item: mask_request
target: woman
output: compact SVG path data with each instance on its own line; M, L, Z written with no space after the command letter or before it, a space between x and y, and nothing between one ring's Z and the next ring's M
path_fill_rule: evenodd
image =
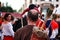
M7 14L7 12L4 17L4 23L3 21L2 26L3 36L3 40L13 40L14 34L14 33L11 22L10 23L11 19L11 14Z

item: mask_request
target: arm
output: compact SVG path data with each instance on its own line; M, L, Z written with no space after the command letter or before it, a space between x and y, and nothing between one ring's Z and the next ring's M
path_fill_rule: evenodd
M21 36L22 28L21 28L17 30L15 36L14 35L14 40L21 40Z
M14 37L14 33L12 24L9 24L9 28L8 28L12 36Z
M25 9L22 13L21 16L25 14L25 12L29 11L29 8Z
M52 31L52 34L50 38L55 38L58 33L58 28L56 28L56 29Z

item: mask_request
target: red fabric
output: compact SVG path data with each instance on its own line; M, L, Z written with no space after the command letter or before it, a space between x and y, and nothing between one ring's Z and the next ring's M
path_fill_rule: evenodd
M58 29L58 23L53 20L52 19L51 24L52 30L56 29L57 27Z
M25 12L29 11L29 8L25 9L21 15L21 16L25 14Z
M4 39L2 40L14 40L12 36L4 36Z
M39 27L41 27L43 23L43 20L42 22L39 18L36 22L36 26ZM47 29L45 27L44 25L44 29Z
M40 23L41 21L39 18L36 22L36 26L37 26L39 25L39 21Z
M38 8L35 7L34 9L37 10L40 15L41 15L41 12L39 12Z
M2 24L2 20L0 20L0 26Z
M27 12L31 9L28 8L26 9L25 9L21 15L21 18L23 14L24 16L25 12ZM39 14L41 14L38 9L38 8L35 7L34 9L38 11Z

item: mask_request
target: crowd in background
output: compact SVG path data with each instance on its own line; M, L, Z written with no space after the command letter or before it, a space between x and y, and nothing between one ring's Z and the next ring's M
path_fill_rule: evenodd
M42 18L45 16L43 15L42 14L38 9L39 6L37 6L34 4L30 4L28 8L26 8L20 16L21 16L20 18L16 18L16 21L15 19L10 13L6 13L3 18L0 14L0 40L60 40L60 8L57 4L56 9L53 4L50 4L49 8L47 10L46 14L46 18ZM27 11L27 16L26 14L23 18L22 16L26 13Z

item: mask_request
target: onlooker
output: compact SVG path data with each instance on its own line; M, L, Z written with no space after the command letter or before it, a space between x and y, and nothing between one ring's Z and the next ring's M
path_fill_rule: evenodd
M35 26L36 25L36 22L38 18L38 12L35 9L33 9L29 11L27 17L28 20L27 21L28 21L28 25L25 26L26 26L17 30L14 38L14 40L31 40L31 37L33 32L33 29ZM48 37L46 37L38 40L46 40ZM36 33L40 36L38 33L41 33L41 32ZM44 33L42 33L43 35ZM38 38L37 39L38 39ZM35 40L36 40L36 39Z
M60 6L58 7L57 7L55 11L56 11L55 14L56 16L57 14L57 19L56 20L58 24L59 28L58 26L58 35L56 37L57 40L60 40Z
M17 18L17 19L13 25L13 29L15 33L19 28L23 27L22 26L21 21L21 19Z
M57 17L54 13L52 16L53 17L50 24L52 33L50 37L50 40L55 40L56 35L57 37L58 31L58 27L59 27L57 22L56 21Z
M52 4L50 4L49 8L50 10L54 10L54 5Z
M2 32L3 38L3 40L13 40L14 34L13 27L10 21L11 21L11 14L6 13L4 17L4 22L2 24L2 30L3 34Z
M27 25L27 16L24 16L23 19L23 26Z
M49 30L49 35L48 36L50 37L52 33L51 28L49 26L51 22L52 18L51 19L52 11L50 9L47 11L46 20L45 19L46 23L45 22L46 29L49 28L49 29L48 32Z

